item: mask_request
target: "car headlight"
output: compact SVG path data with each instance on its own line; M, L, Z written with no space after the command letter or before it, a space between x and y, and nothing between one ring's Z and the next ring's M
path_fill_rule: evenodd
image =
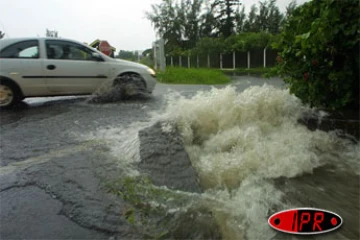
M147 68L147 72L154 77L155 77L156 73L153 69L149 68Z

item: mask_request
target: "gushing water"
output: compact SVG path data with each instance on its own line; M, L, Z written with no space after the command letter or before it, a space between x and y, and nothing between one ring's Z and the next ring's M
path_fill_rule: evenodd
M264 178L293 177L310 172L314 169L333 160L350 161L348 154L349 148L355 148L348 141L338 139L335 134L321 131L311 132L297 121L307 109L300 102L297 98L288 94L287 90L281 90L268 86L249 88L240 94L236 93L235 89L230 87L200 93L191 99L182 98L170 101L164 115L169 121L174 121L179 128L194 165L197 169L206 188L212 188L222 186L232 189L237 188L243 179L250 175L259 176Z
M313 111L302 104L299 99L289 94L287 90L280 90L268 85L251 87L239 94L233 86L204 92L198 92L193 98L187 98L176 93L167 95L167 104L164 110L152 114L151 120L141 125L134 125L133 129L122 132L113 129L97 132L105 138L118 138L122 145L113 144L113 152L116 156L120 151L136 152L120 160L124 162L139 161L136 151L137 146L136 133L140 128L159 120L174 124L179 130L192 163L199 176L202 187L206 190L200 197L202 204L207 206L211 209L225 239L271 239L276 233L267 226L267 218L274 209L280 210L292 206L288 202L283 201L284 193L274 185L274 179L282 178L291 179L308 173L312 173L314 169L327 165L334 165L338 170L359 175L359 144L354 144L347 140L338 138L335 132L311 131L297 122L300 117ZM163 126L163 132L171 131L172 124Z

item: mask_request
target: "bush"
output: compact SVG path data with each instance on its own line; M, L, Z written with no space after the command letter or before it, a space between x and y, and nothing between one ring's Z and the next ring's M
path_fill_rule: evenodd
M194 50L194 53L198 54L219 53L223 51L224 49L224 39L222 38L201 38L196 44L196 46Z
M278 59L279 64L278 69L278 73L289 85L291 92L301 99L304 103L308 103L312 106L323 107L329 109L354 108L359 108L359 46L360 32L358 27L360 22L360 9L358 0L348 0L344 1L328 0L318 0L306 3L296 9L285 24L284 29L281 35L280 44L276 47L281 50Z
M227 84L230 80L224 73L219 70L209 69L197 69L174 67L167 67L165 72L160 72L156 75L159 82L165 83L188 84L212 84L210 85L219 84Z

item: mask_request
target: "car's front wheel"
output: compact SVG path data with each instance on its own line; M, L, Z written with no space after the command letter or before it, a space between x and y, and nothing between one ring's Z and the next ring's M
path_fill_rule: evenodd
M13 84L6 82L0 82L0 108L8 108L20 101L20 97L16 89L13 85Z
M146 85L144 80L139 74L135 73L124 73L116 78L114 82L115 89L116 88L120 88L117 90L119 90L128 97L131 96L141 93L146 92Z

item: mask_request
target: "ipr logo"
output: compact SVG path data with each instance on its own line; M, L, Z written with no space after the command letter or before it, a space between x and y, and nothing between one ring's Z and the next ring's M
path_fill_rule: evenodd
M320 234L336 230L342 225L343 221L341 217L337 214L326 210L313 208L296 208L282 211L274 214L269 218L268 222L270 226L276 230L287 233L305 235Z

